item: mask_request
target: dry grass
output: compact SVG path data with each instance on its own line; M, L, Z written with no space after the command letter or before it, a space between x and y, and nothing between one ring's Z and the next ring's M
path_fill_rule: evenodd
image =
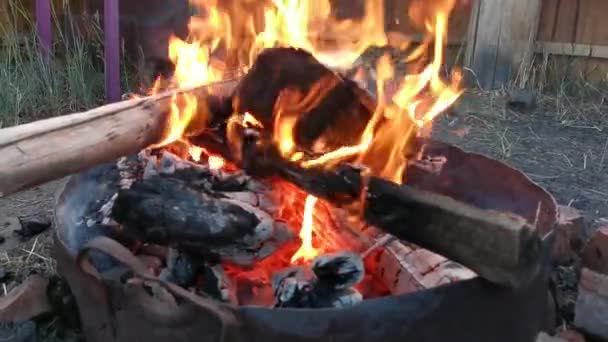
M56 261L51 256L51 252L52 240L50 231L34 238L17 249L7 252L0 253L0 266L13 274L10 284L0 284L2 287L0 291L3 295L4 289L9 290L33 273L45 275L56 274Z
M18 0L2 0L7 2L8 13L0 13L3 18L0 22L0 81L3 85L3 90L0 94L0 128L17 124L27 121L83 110L102 104L104 99L103 50L102 34L98 17L90 17L85 20L75 20L68 1L63 2L62 17L58 17L53 10L54 36L53 54L49 61L40 53L32 14L25 11ZM132 82L131 63L123 63L123 79L126 90ZM18 23L24 23L25 28L21 27Z
M592 224L604 217L608 217L608 116L604 113L608 112L608 108L602 97L592 96L574 96L563 92L559 93L544 92L538 95L537 106L529 110L517 111L509 109L506 104L508 98L507 89L492 91L470 91L465 95L457 118L440 120L435 129L435 135L439 138L463 147L465 149L489 155L523 170L531 179L547 188L561 204L571 205L584 211ZM463 126L470 133L463 137L454 133L463 131ZM592 90L598 94L608 90L599 87Z

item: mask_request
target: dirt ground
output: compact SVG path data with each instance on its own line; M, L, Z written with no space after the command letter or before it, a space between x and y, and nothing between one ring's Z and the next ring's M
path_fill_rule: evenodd
M564 103L571 100L540 97L535 108L518 111L508 109L505 104L507 96L500 92L466 94L458 107L455 115L442 118L435 124L433 133L436 138L453 143L467 150L487 154L525 171L530 178L550 191L560 204L570 205L584 211L588 224L588 235L595 226L608 223L608 119L608 104L602 99L578 103ZM0 265L14 274L13 280L6 284L9 290L31 272L54 273L55 266L50 254L51 234L50 230L8 252L0 252ZM17 216L52 215L55 194L64 181L56 181L0 200L0 219ZM44 339L48 341L54 340L52 336Z

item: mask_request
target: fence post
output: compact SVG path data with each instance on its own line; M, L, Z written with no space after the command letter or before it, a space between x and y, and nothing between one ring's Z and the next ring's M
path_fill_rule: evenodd
M465 63L472 72L476 82L484 89L495 89L507 84L521 71L527 72L534 53L534 42L536 38L541 8L541 0L475 0L469 25Z
M43 58L48 59L52 50L53 39L52 34L52 26L51 3L52 0L36 0L35 7L36 25L39 42L39 48Z
M120 101L121 97L120 70L120 35L119 12L119 0L104 0L104 34L105 74L105 79L106 101L111 102L115 102Z

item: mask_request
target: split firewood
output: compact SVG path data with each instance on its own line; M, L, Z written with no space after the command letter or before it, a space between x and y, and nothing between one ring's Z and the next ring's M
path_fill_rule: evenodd
M259 148L257 143L245 144L242 165L248 172L262 176L277 175L295 184L306 191L339 206L349 206L365 197L362 217L368 224L373 225L400 239L405 240L440 254L469 268L482 277L496 283L519 288L529 282L540 270L541 251L542 243L532 224L515 214L491 210L484 210L444 196L398 184L376 177L363 177L361 169L345 164L333 171L317 169L305 169L282 159L274 148Z
M172 91L149 97L125 101L101 107L85 112L58 117L0 130L0 197L55 179L90 168L95 165L109 162L123 156L134 154L147 147L159 142L163 137L168 122L167 118L173 96L185 93L192 94L199 99L198 112L211 111L210 106L219 101L209 95L214 94L219 97L230 94L236 83L232 80L208 86ZM196 134L205 123L195 120L189 129L191 134ZM197 117L206 119L210 116L202 114Z

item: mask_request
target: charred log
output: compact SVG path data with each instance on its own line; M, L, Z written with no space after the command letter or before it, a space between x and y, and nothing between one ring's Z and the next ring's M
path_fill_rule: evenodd
M317 169L305 169L283 160L273 148L260 149L254 144L245 144L243 166L248 172L263 176L275 175L290 181L311 194L329 201L336 205L348 206L359 201L364 195L363 220L399 238L413 243L467 266L481 276L496 283L514 287L522 286L535 276L540 269L541 251L541 241L534 227L523 218L510 213L480 209L448 197L398 184L376 177L364 177L361 169L345 164L332 171Z
M197 255L215 255L238 264L249 264L270 254L284 243L290 240L292 236L288 228L274 221L271 216L259 209L242 202L227 198L218 197L202 191L203 186L192 185L182 179L156 176L134 183L130 189L124 189L119 192L112 210L112 217L123 226L125 234L143 242L172 246Z
M233 96L233 110L238 113L250 112L265 126L267 132L272 132L275 116L275 107L282 91L297 91L302 95L299 99L298 117L295 127L295 141L301 147L310 149L321 135L324 139L324 143L330 148L354 143L364 129L375 108L375 101L361 90L353 81L341 77L316 60L311 54L303 50L288 48L275 48L262 51L248 73L239 84ZM349 124L348 129L344 129L344 122ZM285 105L295 105L293 102Z

